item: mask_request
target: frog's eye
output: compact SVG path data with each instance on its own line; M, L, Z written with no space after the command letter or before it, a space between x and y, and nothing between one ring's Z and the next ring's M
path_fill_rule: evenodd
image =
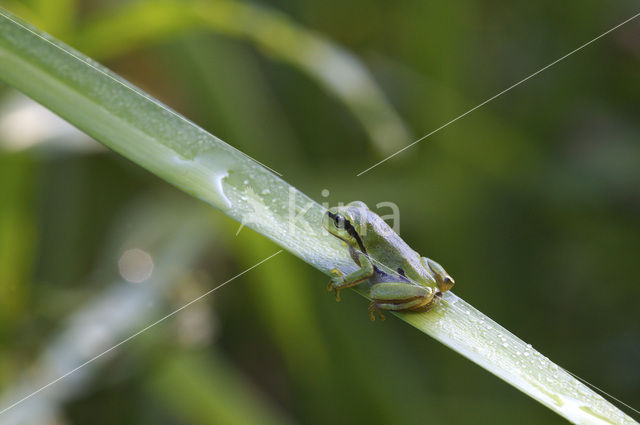
M334 223L337 228L344 228L345 222L346 221L344 217L340 215L336 214L333 218Z

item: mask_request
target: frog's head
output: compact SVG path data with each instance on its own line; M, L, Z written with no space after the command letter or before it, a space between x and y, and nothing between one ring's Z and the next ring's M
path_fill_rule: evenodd
M428 266L435 276L436 281L440 292L445 292L449 290L454 286L455 282L453 278L446 272L442 266L433 260L427 259Z
M365 252L358 230L361 220L363 211L361 205L352 205L353 203L346 206L342 206L331 208L326 212L323 218L323 227L331 234L346 242L346 243L355 248L360 248L361 251Z

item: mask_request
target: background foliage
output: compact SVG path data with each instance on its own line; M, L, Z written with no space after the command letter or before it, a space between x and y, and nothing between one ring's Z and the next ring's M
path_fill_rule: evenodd
M633 22L360 178L354 175L384 157L351 106L321 83L308 69L247 37L247 21L228 16L226 26L204 25L163 12L181 2L49 1L0 1L2 6L100 61L232 145L285 174L287 180L322 203L395 201L401 208L401 235L418 251L442 262L457 279L456 293L563 366L634 405L640 404L640 323L637 318L640 223L640 151L637 112L640 26ZM48 407L41 417L52 423L311 423L557 423L562 419L459 356L395 320L370 325L363 299L349 292L337 306L325 290L326 277L285 253L87 368L82 377L44 392ZM100 308L126 318L131 330L95 329L78 333L118 341L274 252L276 247L246 228L236 236L237 224L110 152L68 142L80 136L40 122L44 130L27 140L16 138L16 113L27 108L13 91L3 86L0 122L0 385L6 394L57 358L61 374L76 366L61 342ZM416 139L637 12L629 2L563 2L513 3L507 8L495 2L392 2L276 1L260 6L349 50L364 62L410 132ZM169 283L155 287L119 281L118 260L124 251L135 246L151 252L156 264L154 278L163 277ZM150 302L131 311L118 304L142 288Z

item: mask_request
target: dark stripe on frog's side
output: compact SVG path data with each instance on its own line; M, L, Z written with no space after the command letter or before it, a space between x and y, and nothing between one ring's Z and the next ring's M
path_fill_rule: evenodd
M355 239L362 253L367 254L367 252L359 235L349 220L348 220L343 215L344 223L344 228L349 234L349 235ZM326 212L331 219L336 219L337 215L330 212Z
M374 264L374 274L372 283L389 282L397 282L412 283L407 277L397 274L393 274L383 270Z
M397 282L399 281L408 283L412 282L404 275L404 271L400 267L398 271L402 270L402 272L398 275L388 273L382 270L375 264L373 264L374 270L375 281L380 282ZM344 228L349 234L349 235L355 239L362 253L366 255L370 259L371 259L359 235L349 220L343 216L344 222ZM327 211L328 216L333 220L337 217L337 215Z
M425 298L420 296L416 296L414 297L398 299L387 299L378 301L379 303L390 304L401 304L420 299L424 299ZM417 307L419 308L423 306L422 305Z

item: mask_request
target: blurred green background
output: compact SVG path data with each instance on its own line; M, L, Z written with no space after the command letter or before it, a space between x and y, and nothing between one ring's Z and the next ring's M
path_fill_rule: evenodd
M355 174L638 12L631 1L452 2L322 1L225 2L215 1L1 0L0 5L101 62L227 142L284 174L286 180L319 202L395 202L401 210L401 236L417 251L441 262L457 280L456 293L559 364L637 408L640 404L640 322L638 318L640 241L640 21L625 26L359 178ZM1 423L69 424L428 423L561 424L563 419L442 345L396 319L370 324L364 299L347 290L340 305L325 291L327 277L285 252L7 412ZM4 84L0 97L0 410L275 252L278 248L248 228L236 235L238 224L55 120ZM154 263L151 277L139 283L123 280L133 248L147 252ZM332 53L310 62L296 40L319 42ZM196 22L180 11L196 8L208 19ZM148 256L131 267L144 274Z

